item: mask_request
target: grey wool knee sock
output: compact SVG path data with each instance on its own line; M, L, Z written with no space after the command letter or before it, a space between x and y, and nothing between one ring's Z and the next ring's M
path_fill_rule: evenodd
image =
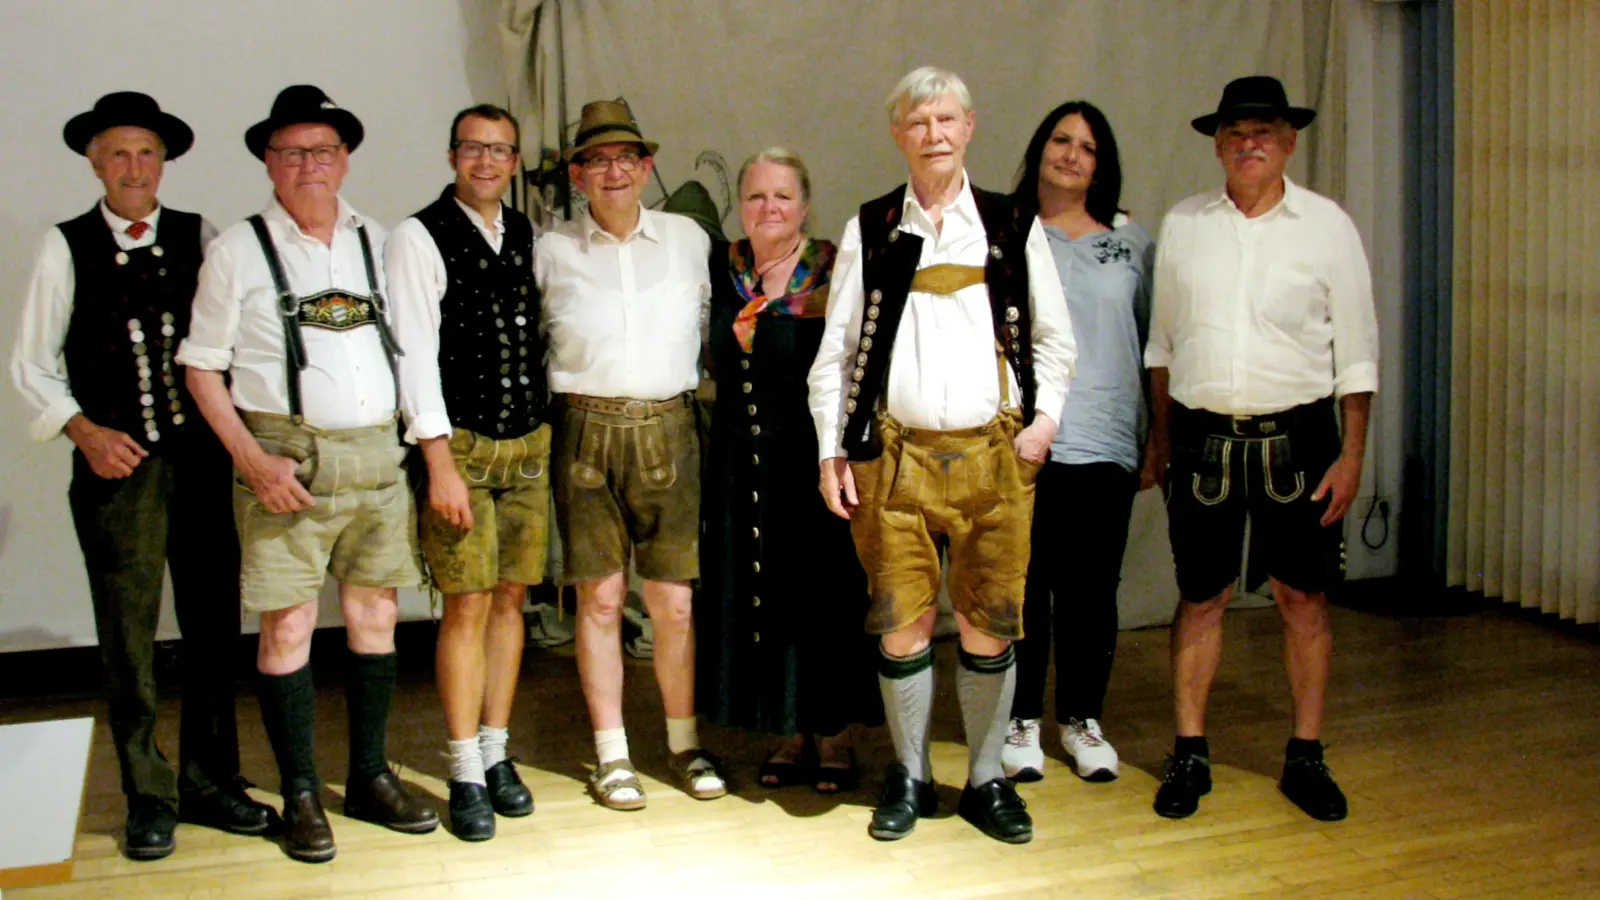
M1014 647L1008 645L1002 653L994 656L977 656L961 648L957 680L957 690L969 752L969 783L976 788L1003 776L1002 753L1016 683Z
M929 739L934 689L933 650L931 645L916 653L905 657L891 656L880 648L879 679L888 726L898 759L907 769L913 779L926 782L932 779Z

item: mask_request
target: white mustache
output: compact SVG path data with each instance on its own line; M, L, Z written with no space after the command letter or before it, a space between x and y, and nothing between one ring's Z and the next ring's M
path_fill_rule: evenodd
M948 143L941 143L941 144L921 151L921 155L925 157L942 153L953 153L953 149Z
M1268 158L1264 151L1256 149L1242 151L1236 154L1236 160L1240 162L1253 159L1257 161L1266 162Z

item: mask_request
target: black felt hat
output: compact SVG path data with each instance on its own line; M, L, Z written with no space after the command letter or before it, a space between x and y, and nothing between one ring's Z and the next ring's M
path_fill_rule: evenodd
M298 124L324 124L334 128L350 151L356 150L364 136L364 128L356 116L339 106L320 88L310 85L293 85L284 89L277 95L268 118L251 126L245 133L245 145L256 158L263 159L267 144L272 134L283 127Z
M101 97L90 111L79 114L68 121L63 130L64 141L75 152L86 155L87 148L94 136L110 128L123 126L144 128L156 134L164 144L167 160L176 159L192 147L194 136L191 128L179 118L163 111L152 97L138 92L114 92Z
M1304 129L1316 118L1316 110L1289 105L1285 91L1280 81L1272 76L1255 75L1234 80L1225 87L1216 112L1191 120L1195 130L1207 136L1213 136L1220 125L1250 118L1269 120L1281 118L1297 130Z

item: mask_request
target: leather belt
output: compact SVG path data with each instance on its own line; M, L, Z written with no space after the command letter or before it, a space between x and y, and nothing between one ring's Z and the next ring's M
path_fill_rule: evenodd
M1333 404L1332 397L1323 399L1275 413L1251 415L1231 415L1186 407L1174 402L1172 410L1180 415L1188 427L1208 434L1245 439L1259 439L1277 437L1290 433L1299 425L1317 417L1328 415Z
M559 399L571 408L584 411L633 419L644 419L664 415L679 409L691 407L694 401L692 393L686 392L677 396L661 401L649 401L632 399L599 397L571 393L558 395Z

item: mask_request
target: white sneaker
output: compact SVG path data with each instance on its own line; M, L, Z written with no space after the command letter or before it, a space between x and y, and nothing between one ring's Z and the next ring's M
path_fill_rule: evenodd
M1119 770L1119 757L1113 746L1104 738L1099 723L1094 719L1083 720L1069 719L1067 723L1060 726L1061 739L1064 750L1073 759L1075 770L1079 777L1089 782L1107 782L1117 779Z
M1015 782L1035 782L1043 779L1044 758L1040 737L1040 720L1012 718L1009 723L1008 733L1002 748L1002 766L1005 776Z

